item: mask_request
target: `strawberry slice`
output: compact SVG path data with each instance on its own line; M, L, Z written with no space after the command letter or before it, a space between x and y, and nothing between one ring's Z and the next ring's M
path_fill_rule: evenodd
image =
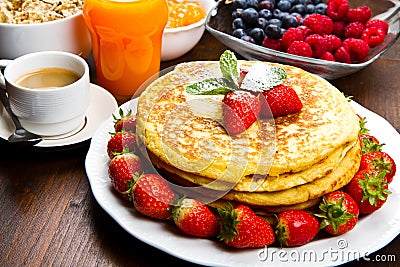
M271 111L273 117L277 117L299 112L303 106L301 101L294 89L288 86L282 84L272 88L271 90L264 91L261 95L265 97L261 101L261 110L260 114L264 117L271 117Z

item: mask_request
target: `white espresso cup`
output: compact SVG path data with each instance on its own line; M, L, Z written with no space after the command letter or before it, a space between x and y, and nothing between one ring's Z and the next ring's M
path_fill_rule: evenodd
M72 53L55 51L45 51L27 54L11 61L7 65L4 71L4 76L9 100L12 111L19 119L23 127L29 131L44 136L53 136L65 134L75 130L84 123L86 110L89 104L90 92L89 94L90 84L89 69L88 65L84 59Z

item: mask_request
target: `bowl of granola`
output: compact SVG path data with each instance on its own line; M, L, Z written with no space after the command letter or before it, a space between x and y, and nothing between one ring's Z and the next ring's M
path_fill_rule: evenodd
M83 19L82 12L83 0L5 0L0 2L0 58L5 59L14 59L25 54L41 51L63 51L73 53L85 58L90 54L91 48L91 43L90 36Z

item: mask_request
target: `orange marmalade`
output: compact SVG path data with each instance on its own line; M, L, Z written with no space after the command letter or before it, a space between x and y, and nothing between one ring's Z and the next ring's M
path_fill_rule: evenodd
M167 0L168 5L169 15L167 24L166 28L174 28L186 26L197 22L204 18L206 14L202 9L200 3L196 1L191 1L181 0L183 1L175 0Z

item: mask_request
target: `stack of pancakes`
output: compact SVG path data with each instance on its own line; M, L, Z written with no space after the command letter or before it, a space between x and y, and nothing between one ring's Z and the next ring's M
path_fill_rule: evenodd
M175 189L183 194L198 198L212 206L219 206L228 201L234 203L243 203L262 211L275 212L291 208L306 209L316 204L324 194L340 189L350 181L359 167L361 152L358 140L359 120L346 97L324 79L296 67L272 63L247 61L239 61L240 68L248 69L255 64L267 64L285 69L288 78L284 83L294 89L304 105L300 112L276 118L261 118L243 133L235 136L229 135L225 129L222 117L222 103L223 95L190 95L185 91L186 86L205 79L215 77L222 77L217 61L201 61L178 64L174 70L152 82L142 93L138 101L137 116L137 133L142 149L160 173L176 185Z

